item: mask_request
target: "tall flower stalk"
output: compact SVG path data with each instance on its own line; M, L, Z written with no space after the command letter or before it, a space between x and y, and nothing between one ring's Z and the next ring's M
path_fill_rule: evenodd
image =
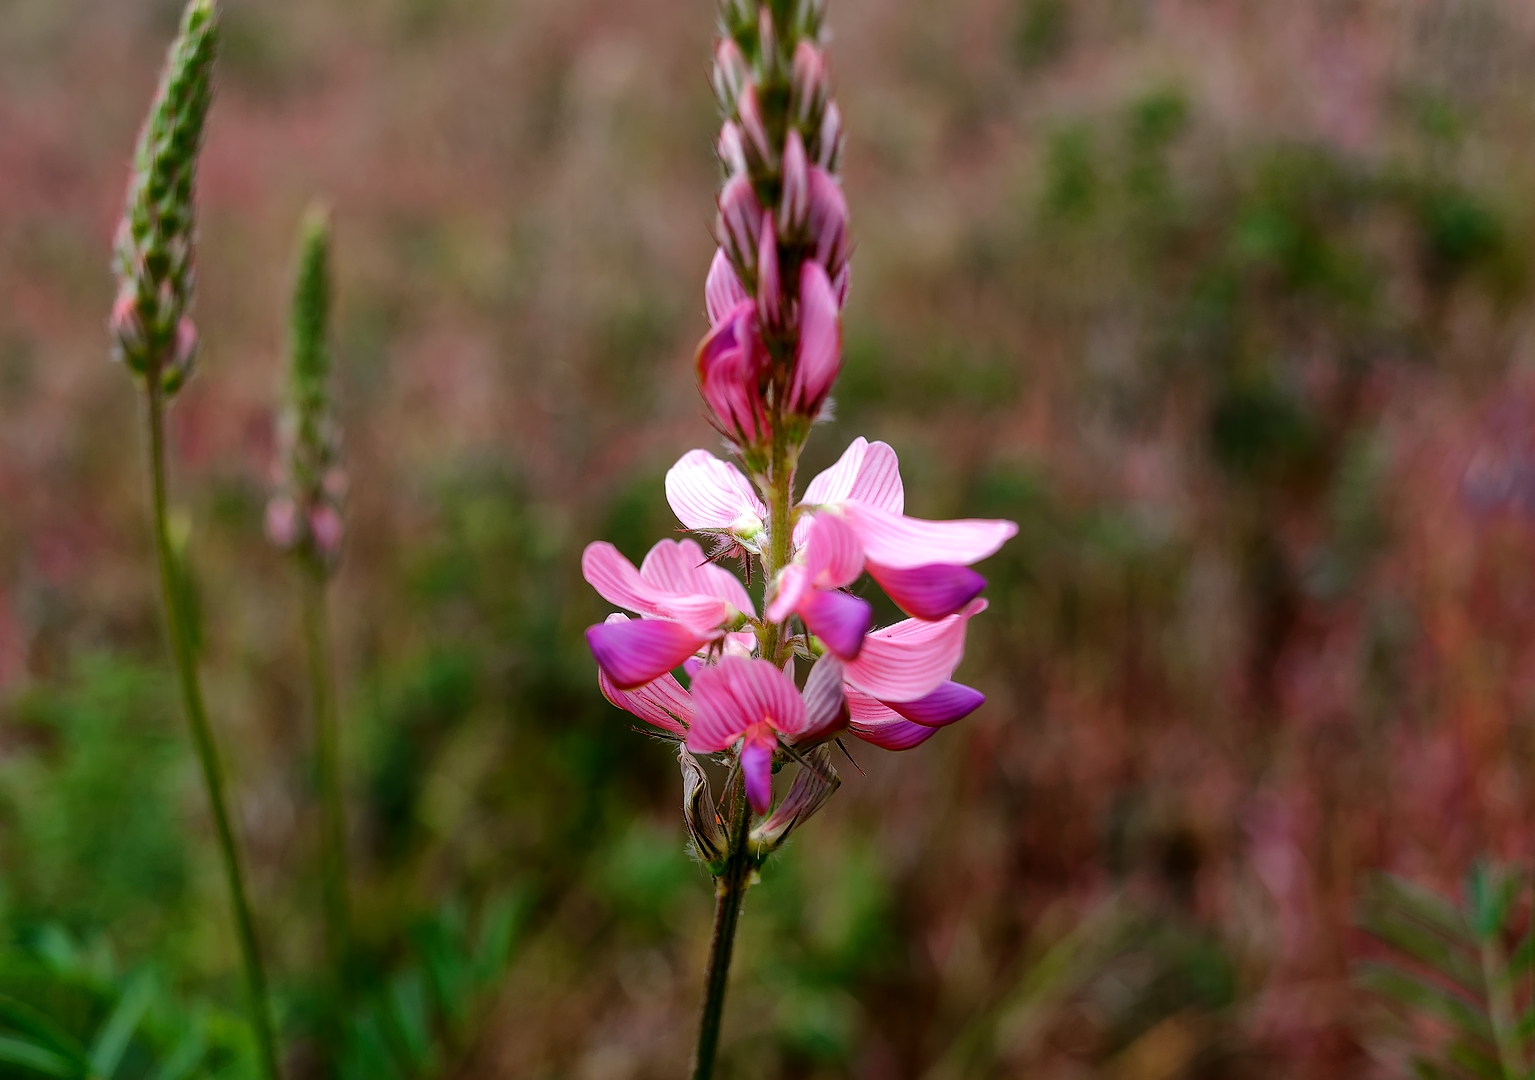
M114 245L114 265L119 287L110 322L114 356L128 368L143 389L152 522L168 634L184 707L202 771L226 877L246 979L250 1022L263 1073L271 1080L281 1077L259 943L245 885L244 872L227 805L224 776L198 677L194 620L185 585L186 567L169 531L164 416L170 402L190 374L197 347L197 331L188 314L195 291L195 193L197 160L212 92L211 74L218 43L218 14L213 0L190 0L135 152L124 213Z
M340 461L340 429L334 415L329 344L330 277L329 266L330 228L326 211L317 205L308 211L301 229L291 310L286 405L280 420L279 489L267 506L267 536L296 561L302 582L303 632L309 678L316 782L321 806L321 860L327 942L332 971L344 984L351 958L345 811L340 776L338 727L328 625L328 585L338 563L343 533L342 509L348 483Z
M706 279L705 298L710 327L696 354L696 375L711 423L723 437L732 461L693 449L667 473L666 496L681 523L711 547L707 554L696 540L660 541L637 569L608 542L592 543L583 555L583 574L604 599L626 610L587 630L604 695L676 742L682 772L684 817L697 855L715 877L716 908L693 1071L695 1080L713 1076L732 949L745 893L768 855L823 806L840 784L828 745L847 734L892 751L912 748L980 706L984 696L950 678L962 657L967 621L984 609L984 580L969 567L999 549L1017 530L1007 521L927 521L905 516L899 464L890 446L858 438L795 498L796 463L816 421L824 416L841 362L841 314L850 283L849 214L838 176L844 138L824 51L823 0L722 0L712 79L724 118L716 149L724 171L714 232L719 245ZM872 630L872 606L848 590L867 573L911 618ZM697 757L712 756L728 773L718 804ZM761 608L738 577L718 564L730 558L763 584ZM774 774L792 763L797 770L786 792L775 799Z

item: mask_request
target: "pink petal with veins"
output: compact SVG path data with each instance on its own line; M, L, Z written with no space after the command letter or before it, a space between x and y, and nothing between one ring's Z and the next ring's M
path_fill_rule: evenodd
M706 308L711 327L717 327L736 306L750 298L738 277L723 249L717 249L707 276L705 290Z
M764 723L776 731L792 738L805 727L805 705L793 681L771 663L765 660L726 656L716 665L699 672L691 685L696 716L688 736L688 748L695 752L717 752L730 746L755 724Z
M588 643L598 664L607 674L615 687L621 690L633 690L666 674L692 656L704 641L679 623L658 619L642 619L619 622L610 622L589 627L586 632Z
M745 514L761 520L766 520L768 511L748 480L734 464L719 459L705 450L695 449L684 455L666 474L665 485L668 501L682 524L690 529L730 529Z
M960 613L932 622L912 619L874 631L866 636L858 658L846 666L846 682L852 687L880 700L906 702L922 698L947 681L963 656L966 625L969 619L986 608L985 600L974 600Z
M851 498L841 509L847 520L859 536L868 562L897 570L907 570L936 563L968 565L992 555L1017 532L1017 525L1011 521L974 519L945 521L932 521L904 516Z
M914 723L903 718L879 701L851 689L846 693L850 716L849 730L860 739L887 750L900 751L915 747L934 735L939 729Z
M648 553L640 569L640 577L673 594L698 595L715 598L741 614L754 614L755 608L742 582L727 570L710 562L697 542L690 538L678 541L660 540Z
M801 265L799 285L800 329L796 351L794 372L788 395L788 404L791 409L809 417L817 414L839 372L841 363L841 331L838 306L827 272L820 264L807 261ZM774 282L778 278L774 264Z
M756 814L766 814L772 805L772 759L777 746L777 740L770 726L765 723L757 723L747 731L741 750L740 759L749 803Z
M945 726L964 718L985 703L985 696L976 689L948 680L931 693L915 701L901 703L895 702L888 703L889 707L904 718L929 727Z
M807 629L824 643L829 650L840 659L851 662L859 656L872 622L872 606L865 601L841 591L811 590L800 601L795 610L804 622Z

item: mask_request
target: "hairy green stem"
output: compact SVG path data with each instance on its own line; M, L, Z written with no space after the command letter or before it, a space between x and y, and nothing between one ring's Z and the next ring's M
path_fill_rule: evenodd
M745 892L750 883L751 863L748 848L750 813L743 781L739 777L730 796L734 799L729 837L730 850L725 868L716 880L716 906L692 1076L693 1080L709 1080L713 1075L734 939Z
M227 809L223 774L199 683L181 575L183 570L169 540L164 435L165 396L157 370L150 370L146 395L146 419L153 527L168 634L188 722L201 766L226 876L247 983L249 1015L264 1075L270 1080L280 1080L281 1075L269 1007L266 981L256 932L245 887L243 869Z
M322 575L306 567L303 576L303 627L309 672L312 719L314 727L316 780L321 804L321 861L328 948L333 972L341 986L346 987L351 955L350 912L347 865L345 812L340 780L339 737L329 642L327 608L327 583Z

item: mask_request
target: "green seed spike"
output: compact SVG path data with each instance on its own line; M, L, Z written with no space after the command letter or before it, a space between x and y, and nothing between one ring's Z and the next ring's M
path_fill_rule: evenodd
M306 214L301 229L290 326L290 380L295 404L304 412L312 414L324 411L328 392L327 384L330 372L330 357L327 343L330 295L329 265L330 231L329 213L324 206L315 203Z
M212 97L212 69L218 46L218 14L214 0L190 0L170 51L161 81L135 151L124 213L114 245L114 269L120 285L111 323L115 355L141 378L157 377L169 393L186 381L198 337L187 316L195 289L194 245L196 168L207 113Z
M341 436L335 417L330 381L329 320L330 294L330 225L327 211L317 203L307 212L300 231L291 310L287 402L279 432L284 476L282 487L268 508L268 535L279 547L292 552L322 576L334 569L340 547L346 479L340 464Z

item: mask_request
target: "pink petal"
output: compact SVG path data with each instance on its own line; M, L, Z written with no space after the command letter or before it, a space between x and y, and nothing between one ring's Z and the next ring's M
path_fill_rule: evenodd
M809 168L808 197L808 223L811 243L815 246L814 258L830 276L839 274L847 260L849 252L847 203L840 186L832 175L819 165Z
M986 582L981 575L966 567L940 563L903 570L891 569L870 563L867 567L871 575L900 607L909 614L920 619L935 620L958 612L985 588Z
M846 680L849 685L877 699L888 702L909 702L924 697L947 681L963 656L966 625L969 619L987 607L985 600L975 600L961 612L938 621L907 620L866 635L858 659L846 665Z
M718 202L717 241L729 257L750 272L755 266L757 240L761 228L762 208L747 176L742 173L731 177L722 190Z
M930 727L944 726L964 718L985 703L985 697L981 692L965 685L950 681L942 684L931 693L915 701L900 703L889 703L890 708L906 719Z
M931 521L903 516L857 500L850 500L842 507L845 517L861 539L868 562L892 569L911 569L935 563L969 565L993 554L1018 531L1016 524L1010 521L973 519L948 521Z
M767 355L758 330L755 304L748 299L737 305L701 342L695 362L700 392L722 427L732 436L750 443L766 438L768 422L760 384Z
M631 691L619 690L603 668L599 666L599 688L610 702L655 726L680 735L684 733L694 711L691 697L674 676L668 673ZM616 614L609 617L607 625L628 621L626 616Z
M759 319L764 326L775 329L780 327L784 304L779 269L777 231L774 211L768 210L763 216L758 243L757 270L757 307Z
M648 614L659 614L664 595L661 590L643 578L638 570L610 542L598 541L588 545L583 554L582 570L585 580L607 601L631 611Z
M799 283L800 329L793 376L788 397L789 408L812 417L818 412L839 372L841 361L841 331L838 305L825 269L818 263L807 261L802 264Z
M810 577L804 565L795 563L784 568L775 581L771 598L766 609L766 618L771 622L782 622L796 609L805 593L810 587Z
M663 604L672 618L684 619L680 612L681 598L707 597L726 605L737 613L749 615L755 613L755 608L743 584L729 571L710 562L699 545L692 538L679 541L663 540L658 542L647 555L639 571L641 578L677 598L668 598ZM730 612L726 612L707 625L713 627L730 620Z
M822 741L846 723L845 697L842 666L833 656L820 659L811 670L802 693L806 709L806 727L799 737L799 741L809 743Z
M814 516L806 539L804 562L807 572L815 586L822 589L840 588L850 584L860 576L864 567L862 545L857 535L846 522L834 514L822 513Z
M766 723L775 730L791 737L797 735L805 726L805 706L793 681L769 661L726 655L716 665L699 672L692 685L695 718L688 737L688 748L696 752L716 752L728 747L754 724Z
M852 497L896 515L904 511L904 493L897 456L888 444L881 442L870 443L858 436L850 445L836 464L813 479L807 487L802 501L808 505L836 505Z
M906 720L878 701L850 689L847 698L850 713L849 730L860 739L887 750L898 751L909 749L925 741L937 732L938 728L921 725Z
M767 509L746 478L734 464L720 460L706 450L695 449L684 455L667 473L665 483L667 499L678 518L688 529L731 529L743 515L751 515L763 521L767 516Z
M772 807L772 760L777 744L771 728L764 724L756 724L747 735L740 752L740 761L745 781L748 800L754 812L758 814L766 814Z
M722 249L717 249L707 276L705 290L706 308L711 328L720 325L734 308L750 298Z
M872 607L867 602L840 591L810 590L800 601L796 609L808 630L821 640L834 655L845 661L853 661L858 657L872 623Z
M705 642L681 624L661 619L643 619L623 622L610 622L589 627L586 632L587 640L597 662L618 690L632 690L656 679L683 663Z
M808 161L802 137L798 130L791 127L785 145L781 196L779 208L779 226L786 238L793 238L806 226L808 213Z

